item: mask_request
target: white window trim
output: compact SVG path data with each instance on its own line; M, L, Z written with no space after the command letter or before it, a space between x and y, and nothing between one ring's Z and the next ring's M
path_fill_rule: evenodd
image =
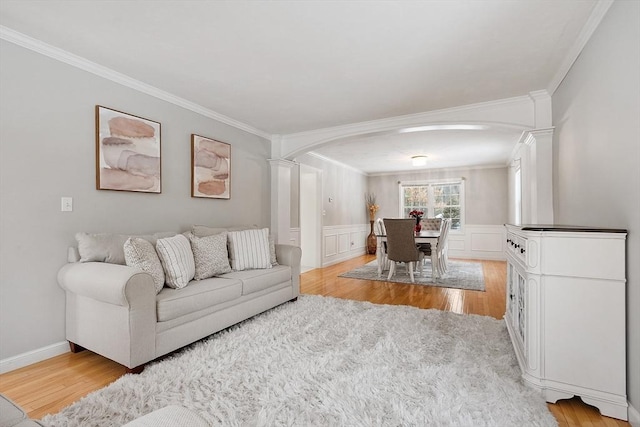
M456 178L449 178L428 180L408 181L398 181L399 206L398 207L399 217L402 217L404 209L403 202L403 192L402 190L403 186L420 185L435 185L460 184L460 199L461 203L460 208L460 228L457 230L450 229L451 234L464 234L464 231L466 223L466 210L465 183L465 177L458 177Z

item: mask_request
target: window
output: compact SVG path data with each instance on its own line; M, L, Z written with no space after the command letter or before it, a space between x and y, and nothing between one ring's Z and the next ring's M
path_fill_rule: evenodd
M433 182L400 182L400 199L401 203L400 212L400 216L405 217L409 217L409 212L413 210L420 210L425 212L425 217L432 218L436 217L451 218L451 230L460 230L464 222L464 188L462 179L455 179L457 180Z

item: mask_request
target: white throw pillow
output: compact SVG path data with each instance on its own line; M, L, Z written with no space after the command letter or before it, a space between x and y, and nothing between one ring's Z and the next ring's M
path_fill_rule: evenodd
M227 245L227 231L221 233L204 237L198 237L192 234L189 235L195 263L195 280L202 280L213 276L230 272L231 268L229 263Z
M231 260L231 266L234 270L239 271L249 269L263 269L272 267L270 256L269 241L269 231L267 227L263 229L250 229L242 231L228 232L229 249Z
M123 244L124 255L127 266L136 267L150 274L153 278L154 284L156 289L156 293L160 292L164 286L165 281L165 277L162 265L154 246L148 241L142 238L135 237L131 237Z
M180 234L169 238L159 239L156 244L156 250L161 261L165 273L167 286L178 289L183 288L194 278L195 272L195 263L189 240L184 235Z
M102 262L125 265L125 260L123 250L123 246L128 237L127 235L114 234L108 233L92 234L80 232L75 235L78 245L78 249L80 256L80 262Z

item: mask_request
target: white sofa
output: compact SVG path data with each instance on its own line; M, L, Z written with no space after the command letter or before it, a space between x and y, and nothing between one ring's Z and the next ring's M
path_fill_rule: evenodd
M202 280L193 280L183 289L163 288L158 294L151 275L137 268L114 263L93 261L81 262L82 249L70 248L69 261L58 273L58 282L66 293L66 337L74 353L85 348L126 366L130 372L140 372L146 363L262 312L298 297L301 253L300 248L288 245L274 245L277 264L270 268L235 271ZM96 246L104 245L105 259L109 259L127 237L120 235L98 235ZM224 230L193 226L192 234L204 236Z

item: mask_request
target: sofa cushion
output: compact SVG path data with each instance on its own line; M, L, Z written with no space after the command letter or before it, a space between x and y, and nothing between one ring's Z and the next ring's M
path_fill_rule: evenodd
M157 295L157 311L158 321L166 321L219 304L238 298L242 295L242 283L238 280L214 277L212 278L192 282L186 287L182 289L177 289L165 288Z
M268 238L268 228L261 229L250 229L242 231L229 232L228 236L229 246L229 253L231 260L231 266L233 270L240 271L250 269L258 269L271 268L270 254Z
M193 278L195 274L195 264L189 240L184 235L180 234L173 237L158 240L156 244L156 250L162 263L166 278L166 283L168 287L179 289L185 287Z
M124 244L129 237L141 237L148 241L155 246L157 239L173 236L177 233L173 232L163 232L150 235L129 235L108 233L92 234L80 232L75 235L78 245L78 250L80 257L80 262L90 262L94 261L111 263L125 265Z
M239 226L224 228L218 228L199 225L193 225L191 231L195 236L199 237L203 237L224 232L225 231L229 232L234 231L241 231L249 229L257 229L257 226ZM269 234L269 239L270 259L272 266L278 265L275 248L275 240L271 234Z
M242 284L242 295L247 295L282 283L291 280L291 267L283 265L278 265L268 270L262 269L258 269L239 271L235 271L219 276L222 278L239 280Z
M214 276L232 271L229 263L227 245L227 231L224 232L200 238L190 233L189 238L194 257L195 265L195 271L194 280L200 280Z
M126 265L138 268L152 275L157 294L164 287L165 279L164 271L160 260L153 245L146 240L138 237L130 237L125 243L123 248L125 257Z

